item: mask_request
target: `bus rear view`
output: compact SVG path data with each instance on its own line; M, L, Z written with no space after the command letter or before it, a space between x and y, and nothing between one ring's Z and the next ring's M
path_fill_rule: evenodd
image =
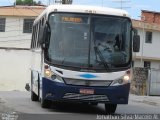
M63 101L83 103L96 105L99 103L105 103L105 108L107 113L114 113L116 110L117 104L128 104L128 100L131 78L132 49L137 53L139 49L139 36L133 33L132 25L127 13L125 11L117 10L109 8L105 8L86 6L62 5L50 6L35 20L33 27L32 44L31 43L32 54L31 87L31 99L34 101L41 100L41 107L49 107L52 101ZM39 29L35 29L38 25ZM134 36L133 42L132 40L132 36ZM132 48L132 41L134 46Z

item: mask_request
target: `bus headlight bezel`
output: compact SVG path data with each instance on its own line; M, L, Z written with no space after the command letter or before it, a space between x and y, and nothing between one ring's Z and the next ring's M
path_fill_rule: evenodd
M46 69L44 71L44 77L45 77L55 82L64 83L64 82L63 78L53 73L50 68Z
M64 83L64 82L63 78L59 76L54 74L54 75L51 76L51 80L55 82Z
M126 84L131 83L131 79L130 75L126 74L125 75L113 81L110 86L117 86Z

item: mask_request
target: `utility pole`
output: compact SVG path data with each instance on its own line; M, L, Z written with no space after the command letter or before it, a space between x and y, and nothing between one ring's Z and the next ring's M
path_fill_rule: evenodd
M15 7L16 5L16 0L15 1Z
M51 5L55 3L55 0L51 1L53 0L48 0L48 5Z
M48 7L50 4L50 0L48 0Z
M72 4L72 0L62 0L62 4Z
M55 0L54 3L55 3L58 4L56 3L61 4L72 4L72 0Z

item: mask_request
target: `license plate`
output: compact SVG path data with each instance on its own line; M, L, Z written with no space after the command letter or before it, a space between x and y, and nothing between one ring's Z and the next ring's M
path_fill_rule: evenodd
M82 94L94 94L94 89L80 89L79 93L80 92Z

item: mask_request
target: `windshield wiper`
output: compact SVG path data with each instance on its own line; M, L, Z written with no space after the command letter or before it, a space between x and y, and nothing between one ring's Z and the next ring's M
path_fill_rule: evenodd
M106 70L109 68L108 63L106 62L104 57L101 52L97 46L94 47L94 49L97 57L97 55L98 55L100 59L100 60L103 64Z

